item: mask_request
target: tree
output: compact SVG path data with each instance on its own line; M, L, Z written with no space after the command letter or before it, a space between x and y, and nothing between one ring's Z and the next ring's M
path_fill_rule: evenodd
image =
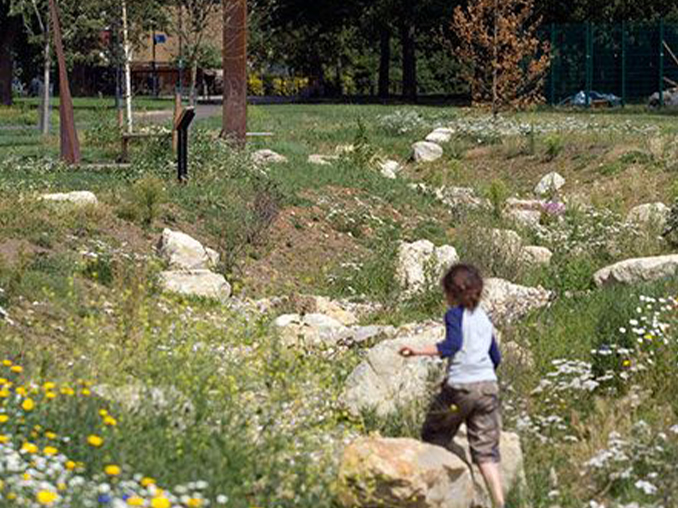
M536 34L541 20L533 15L534 0L473 0L466 9L456 7L453 18L452 27L459 41L458 52L465 64L464 73L470 83L474 103L479 104L491 103L492 112L496 115L499 109L506 107L522 107L542 101L542 88L550 60L548 43L540 41Z
M12 104L12 86L14 74L14 62L13 47L18 34L21 29L21 19L12 13L8 0L0 0L0 100L0 104L8 106Z
M189 101L191 105L195 105L197 88L197 76L199 63L206 49L205 42L205 37L210 26L209 19L218 14L221 5L219 0L176 0L174 12L170 17L171 23L171 30L180 38L183 54L179 55L180 59L186 58L190 72L190 78Z

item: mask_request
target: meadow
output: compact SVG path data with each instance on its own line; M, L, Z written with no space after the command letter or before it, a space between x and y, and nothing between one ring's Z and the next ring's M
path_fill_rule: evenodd
M393 105L274 105L249 107L249 131L274 132L273 137L253 139L244 153L219 140L220 117L200 119L192 129L189 183L177 184L170 142L160 139L133 145L131 165L117 169L70 168L57 161L58 138L43 139L32 130L35 103L0 110L0 357L5 360L0 371L0 504L10 506L127 506L337 507L337 471L344 446L361 434L417 437L427 400L417 400L386 419L368 411L356 417L341 402L345 381L366 355L367 346L321 349L285 345L272 323L276 315L295 311L293 297L310 294L374 305L374 310L360 317L360 325L393 325L440 319L445 308L437 286L409 299L395 277L398 242L424 240L455 246L462 259L478 264L485 274L552 291L550 304L500 328L505 342L529 352L529 362L509 352L500 371L505 426L521 435L527 483L512 494L510 506L616 508L678 506L678 407L676 389L678 280L670 278L641 284L598 287L592 279L598 269L624 259L675 253L675 244L656 227L629 224L625 216L634 206L655 201L672 205L678 198L678 128L674 115L637 108L607 111L543 110L492 116L466 108ZM232 284L234 296L227 303L168 294L160 290L159 275L164 266L154 250L164 227L185 232L221 254L217 270ZM113 161L120 148L111 100L77 100L76 110L86 162ZM504 213L510 197L530 198L541 177L554 170L566 178L565 188L547 199L568 204L555 218L543 213L540 228L526 227ZM526 266L500 249L488 248L487 228L513 229L527 244L548 247L554 254L548 266ZM443 157L431 163L410 162L411 145L439 126L454 127ZM98 207L55 208L38 198L43 192L94 191ZM469 188L486 206L474 207L441 198L436 189ZM251 162L250 152L269 147L289 161L262 167ZM397 179L379 173L378 160L389 158L403 164ZM309 163L311 153L339 156L327 166ZM141 101L140 109L169 109L170 102ZM261 312L259 303L284 298L281 306Z

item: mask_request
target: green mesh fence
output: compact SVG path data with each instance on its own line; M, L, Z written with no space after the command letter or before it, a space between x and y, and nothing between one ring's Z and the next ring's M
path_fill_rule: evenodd
M599 99L598 94L612 94L619 98L620 104L647 102L652 94L659 92L655 105L664 106L664 96L662 92L678 86L678 25L662 22L648 23L554 25L548 26L542 35L551 41L552 60L545 91L549 103L555 105L567 102L580 92L579 98L583 97L586 105L595 105Z

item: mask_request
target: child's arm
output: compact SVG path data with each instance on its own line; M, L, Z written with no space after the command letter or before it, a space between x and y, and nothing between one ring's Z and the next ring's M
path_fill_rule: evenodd
M494 366L495 371L498 368L501 362L501 353L498 346L498 343L495 336L493 335L491 344L489 352L489 355Z
M440 356L440 352L436 345L430 345L417 349L406 346L400 347L399 354L405 357L416 356Z
M450 310L445 316L446 334L445 340L436 344L425 346L420 349L416 349L406 346L401 348L399 352L404 356L440 356L444 358L448 358L454 356L462 347L463 341L462 326L463 308L457 307Z

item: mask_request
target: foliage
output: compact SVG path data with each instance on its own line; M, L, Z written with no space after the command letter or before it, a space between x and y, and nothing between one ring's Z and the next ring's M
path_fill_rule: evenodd
M470 83L474 104L491 104L493 114L506 107L523 108L542 101L541 93L546 71L549 65L549 43L541 42L536 34L540 21L533 19L534 0L513 0L509 1L485 0L473 0L464 11L459 5L455 10L452 27L460 42L458 50L466 65L464 73Z

